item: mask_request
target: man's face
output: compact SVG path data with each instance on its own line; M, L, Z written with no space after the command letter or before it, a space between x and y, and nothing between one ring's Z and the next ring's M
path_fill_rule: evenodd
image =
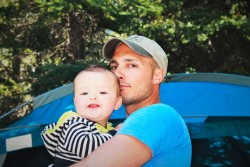
M139 103L151 96L153 92L153 77L152 60L154 63L154 59L142 56L141 56L132 51L129 47L124 44L120 44L116 49L110 63L111 71L115 73L119 79L120 83L120 88L121 94L123 101L123 103L125 106L133 104Z

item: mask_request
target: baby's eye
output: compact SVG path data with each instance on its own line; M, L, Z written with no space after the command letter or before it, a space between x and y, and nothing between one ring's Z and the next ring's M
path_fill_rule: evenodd
M108 93L103 91L99 93L103 95L105 94L109 94Z
M85 92L83 92L79 95L87 95L89 93Z

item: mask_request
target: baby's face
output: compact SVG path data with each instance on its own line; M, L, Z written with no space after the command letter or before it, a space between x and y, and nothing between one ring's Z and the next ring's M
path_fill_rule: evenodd
M77 113L83 117L98 123L105 125L114 109L117 109L121 106L117 106L117 99L118 101L117 92L117 84L115 76L109 72L83 72L76 77L74 85L74 90L75 94L74 101Z

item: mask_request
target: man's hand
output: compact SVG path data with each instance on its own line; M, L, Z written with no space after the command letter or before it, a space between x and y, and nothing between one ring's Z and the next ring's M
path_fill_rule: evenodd
M121 123L117 125L114 129L118 131L121 127L122 125L122 123Z

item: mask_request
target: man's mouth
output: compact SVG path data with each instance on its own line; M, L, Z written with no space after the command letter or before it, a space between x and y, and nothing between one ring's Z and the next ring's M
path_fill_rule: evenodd
M120 90L127 89L125 88L131 87L129 85L125 84L120 84Z

